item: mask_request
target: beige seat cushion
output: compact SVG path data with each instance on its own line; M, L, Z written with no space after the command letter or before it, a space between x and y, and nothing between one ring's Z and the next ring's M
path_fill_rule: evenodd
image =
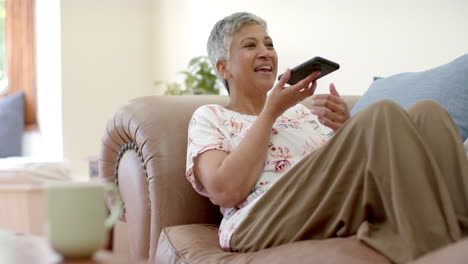
M157 250L156 263L160 264L165 263L267 263L271 264L276 263L320 263L324 264L331 263L391 263L387 259L361 242L355 237L325 239L327 240L302 241L271 248L253 253L239 253L227 252L221 249L218 243L218 227L213 225L206 225L199 224L195 225L185 225L169 227L162 230Z

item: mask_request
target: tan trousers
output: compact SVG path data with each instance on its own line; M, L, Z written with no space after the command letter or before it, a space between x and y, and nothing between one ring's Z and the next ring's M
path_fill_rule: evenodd
M468 230L468 161L457 129L446 111L432 101L422 101L405 110L389 100L383 100L372 105L348 121L326 145L305 157L289 171L263 195L232 237L231 246L234 251L251 252L299 240L318 239L356 235L363 241L397 263L409 261L425 253L460 239Z

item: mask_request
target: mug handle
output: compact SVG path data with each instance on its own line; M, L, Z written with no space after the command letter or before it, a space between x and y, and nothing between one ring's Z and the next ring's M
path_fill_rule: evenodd
M120 193L117 186L113 183L107 183L105 184L104 185L104 190L112 195L112 201L114 201L112 208L111 213L107 218L105 221L105 226L108 230L112 228L116 221L121 215L123 210L123 203L120 196Z

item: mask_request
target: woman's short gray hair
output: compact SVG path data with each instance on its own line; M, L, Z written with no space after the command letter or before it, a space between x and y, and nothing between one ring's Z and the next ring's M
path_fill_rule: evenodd
M216 64L218 61L225 60L229 59L230 46L233 34L239 31L242 26L246 24L257 24L263 27L267 32L267 24L265 20L253 14L246 12L238 12L224 18L216 23L213 28L207 42L207 48L208 56L212 64L214 70L216 74L226 87L229 93L229 88L226 81L220 75L216 68Z

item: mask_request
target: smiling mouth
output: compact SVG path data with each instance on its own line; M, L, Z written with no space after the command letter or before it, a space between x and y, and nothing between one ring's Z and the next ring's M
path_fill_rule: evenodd
M261 66L256 68L255 67L255 72L270 72L272 71L272 67L270 66Z

